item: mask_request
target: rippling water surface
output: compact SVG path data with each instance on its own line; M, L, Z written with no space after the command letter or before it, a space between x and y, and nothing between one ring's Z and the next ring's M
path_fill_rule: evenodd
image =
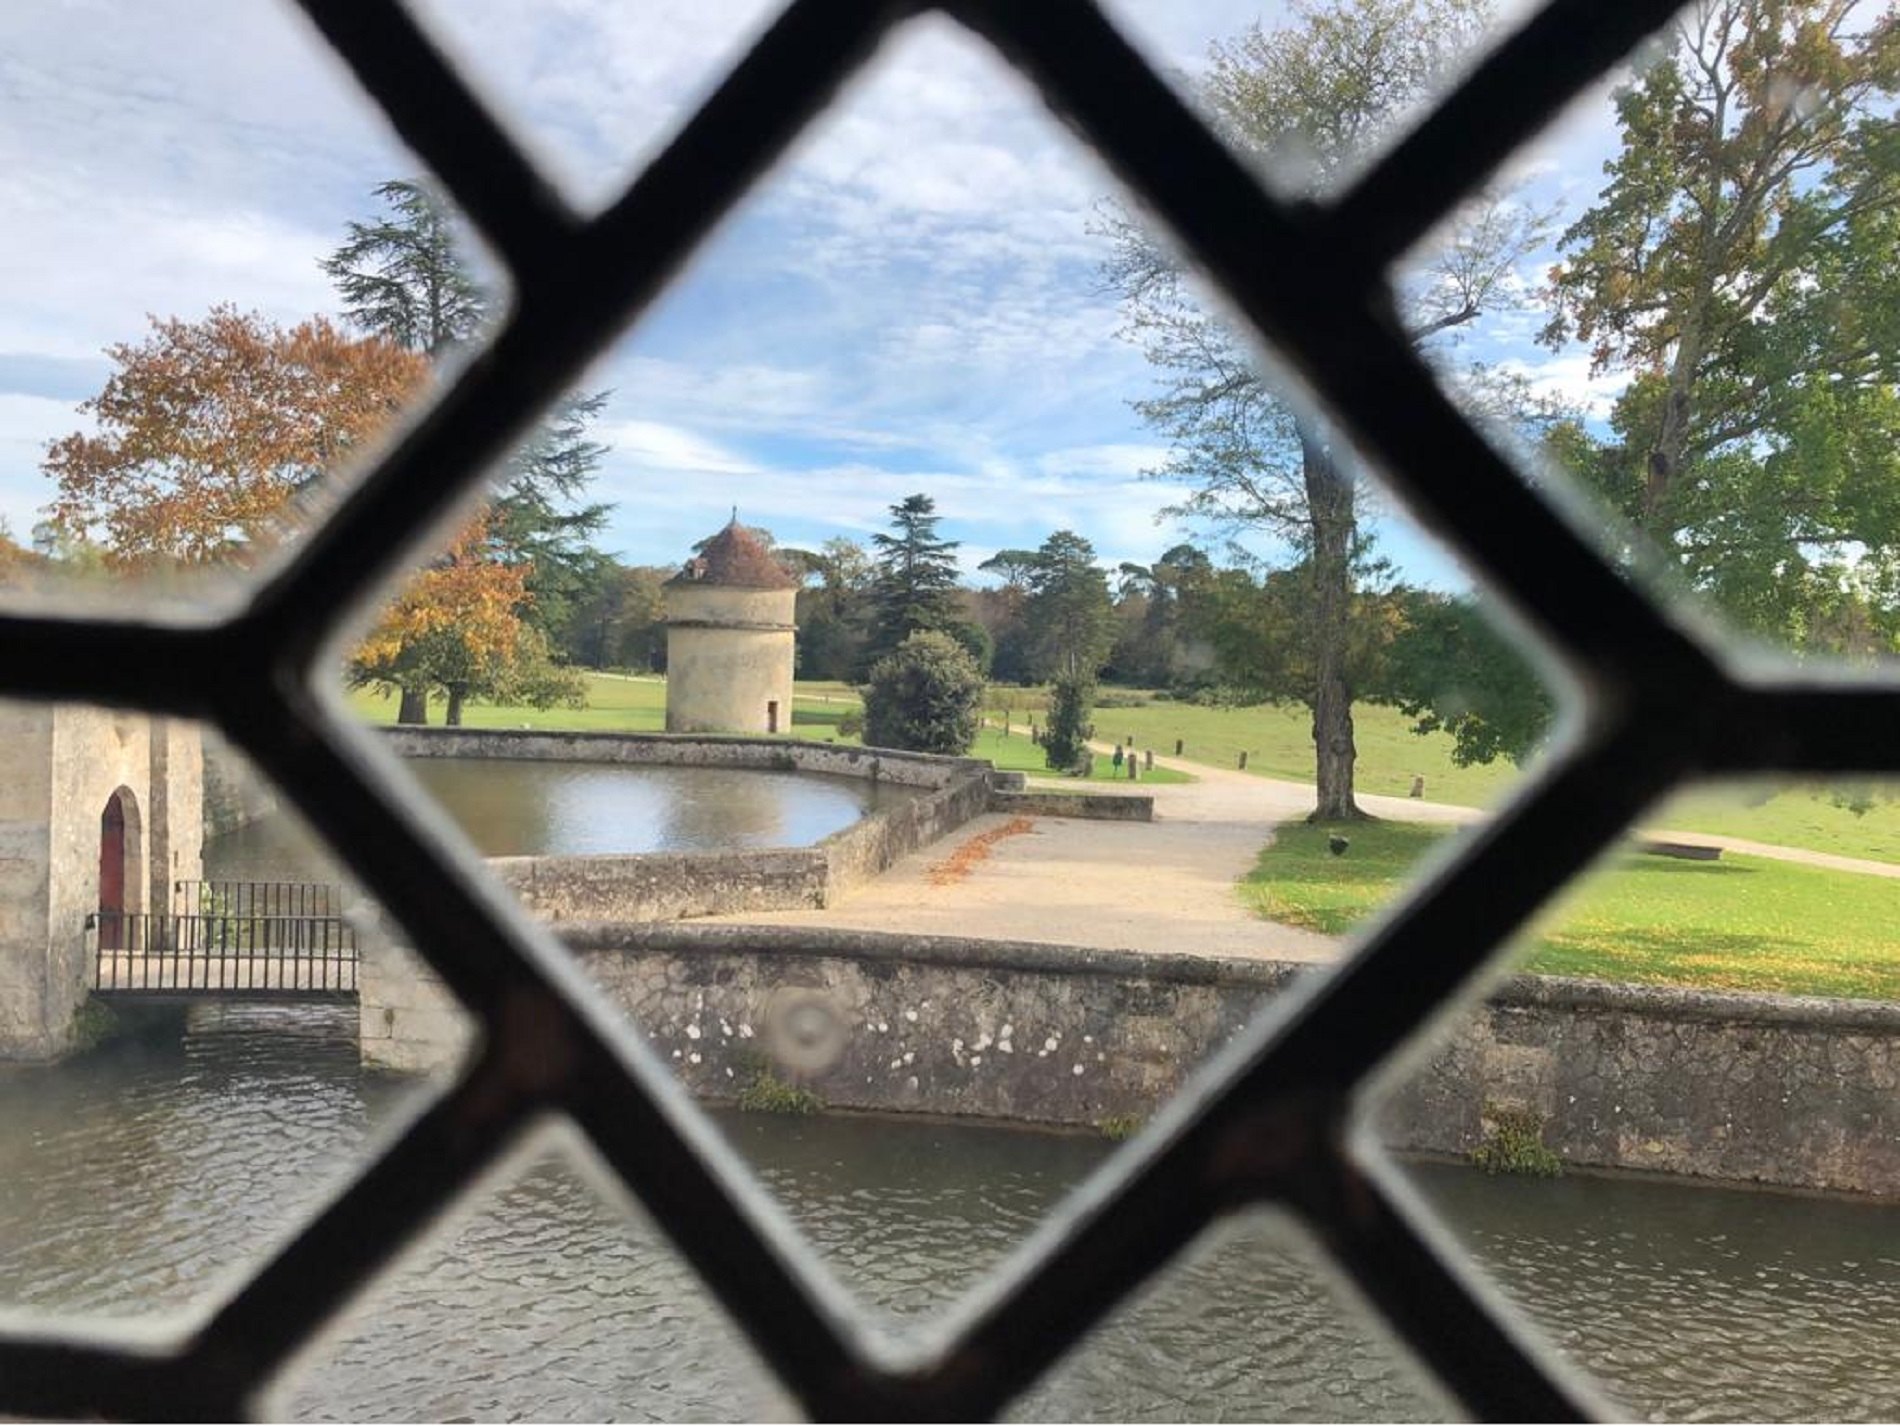
M59 1067L0 1074L0 1302L55 1312L143 1318L209 1304L237 1266L257 1260L340 1177L416 1086L359 1070L345 1020L306 1010L196 1010L190 1032L127 1043ZM1900 1274L1892 1211L1877 1206L1616 1180L1495 1181L1458 1168L1421 1167L1417 1178L1488 1272L1635 1413L1682 1419L1890 1419L1900 1414ZM307 1354L276 1408L309 1419L702 1419L784 1413L761 1368L657 1233L551 1146L487 1189L392 1272L345 1325ZM1298 1246L1263 1214L1226 1228L1065 1360L1017 1408L1025 1419L1428 1419L1446 1410L1335 1295ZM927 1322L1014 1245L1107 1150L1095 1139L883 1119L723 1117L720 1122L853 1292L893 1318Z

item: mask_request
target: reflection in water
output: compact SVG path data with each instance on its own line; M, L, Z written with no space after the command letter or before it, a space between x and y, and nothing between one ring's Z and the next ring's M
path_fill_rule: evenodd
M818 774L724 768L642 767L591 763L446 758L412 760L406 765L484 855L567 855L705 851L811 845L850 825L868 812L915 795L914 790L864 779ZM336 879L326 860L291 817L274 814L205 843L206 875L233 879Z
M0 1072L0 1304L133 1316L198 1304L295 1226L396 1109L409 1082L362 1072L348 1040L285 1032L348 1023L303 1009L200 1011L184 1039L122 1043L63 1066ZM1617 1180L1499 1181L1453 1167L1420 1166L1416 1177L1483 1264L1540 1325L1636 1409L1669 1417L1891 1419L1900 1403L1887 1385L1899 1360L1900 1266L1890 1245L1895 1211L1880 1206ZM404 1259L351 1323L315 1350L279 1405L302 1418L730 1418L780 1411L746 1349L655 1230L606 1204L582 1172L544 1159ZM1444 1412L1263 1219L1249 1219L1209 1243L1056 1367L1019 1407L1026 1418L1419 1418ZM928 1320L1013 1246L1107 1151L1097 1139L895 1120L723 1116L720 1123L840 1275L863 1299L898 1317Z
M577 854L715 850L809 845L851 824L879 801L881 785L868 780L798 773L722 768L648 767L518 760L419 759L408 764L419 780L486 855Z

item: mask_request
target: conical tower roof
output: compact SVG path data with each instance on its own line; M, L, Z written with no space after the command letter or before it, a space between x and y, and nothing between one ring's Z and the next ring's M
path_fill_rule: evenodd
M754 589L794 589L801 582L774 558L757 534L739 523L735 513L733 519L707 542L699 553L687 562L671 583Z

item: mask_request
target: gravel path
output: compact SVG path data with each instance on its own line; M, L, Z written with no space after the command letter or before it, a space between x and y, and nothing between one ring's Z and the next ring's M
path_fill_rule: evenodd
M1331 960L1341 939L1258 919L1233 889L1281 823L1304 818L1315 806L1312 786L1193 764L1174 764L1195 775L1194 783L1141 785L1139 791L1155 799L1154 822L1125 823L1046 817L984 816L901 861L833 907L808 911L750 914L713 918L730 923L807 925L1029 941L1155 952L1310 961ZM1900 877L1900 866L1704 833L1642 829L1645 838L1723 847L1736 853L1888 878ZM1388 796L1361 795L1359 804L1374 816L1396 820L1465 824L1491 815L1483 809Z
M744 914L716 919L753 924L797 924L1027 941L1141 951L1311 961L1331 959L1338 939L1257 919L1236 897L1233 884L1252 866L1275 824L1290 815L1281 785L1235 772L1195 768L1199 782L1142 787L1155 798L1155 822L1119 823L1062 818L986 815L900 862L833 907L810 911Z

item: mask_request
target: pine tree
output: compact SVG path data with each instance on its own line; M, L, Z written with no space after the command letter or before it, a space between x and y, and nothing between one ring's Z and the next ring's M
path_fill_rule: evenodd
M1059 681L1094 683L1113 639L1113 610L1105 572L1096 565L1092 543L1069 530L1054 532L1038 550L1028 577L1028 594L1023 617L1034 654L1037 675Z
M871 663L891 652L914 632L948 631L959 619L954 600L958 571L955 552L960 542L937 538L934 500L919 492L890 507L895 534L877 533L872 536L877 566L873 584L874 624L867 656Z
M412 180L391 180L373 190L390 210L379 220L369 223L349 222L347 240L319 266L335 283L346 305L345 316L358 327L434 358L476 335L487 316L488 298L466 267L442 203L430 187Z
M574 397L559 405L508 463L502 487L493 502L492 542L500 559L527 567L528 618L552 648L566 648L575 612L611 573L611 563L592 544L612 507L583 499L607 448L587 436L608 396L603 392ZM415 180L392 180L373 190L387 210L376 222L350 222L346 241L319 266L335 281L349 320L360 328L434 358L478 335L488 316L492 298L469 271L444 204L431 185ZM404 721L421 721L423 695L404 690Z

